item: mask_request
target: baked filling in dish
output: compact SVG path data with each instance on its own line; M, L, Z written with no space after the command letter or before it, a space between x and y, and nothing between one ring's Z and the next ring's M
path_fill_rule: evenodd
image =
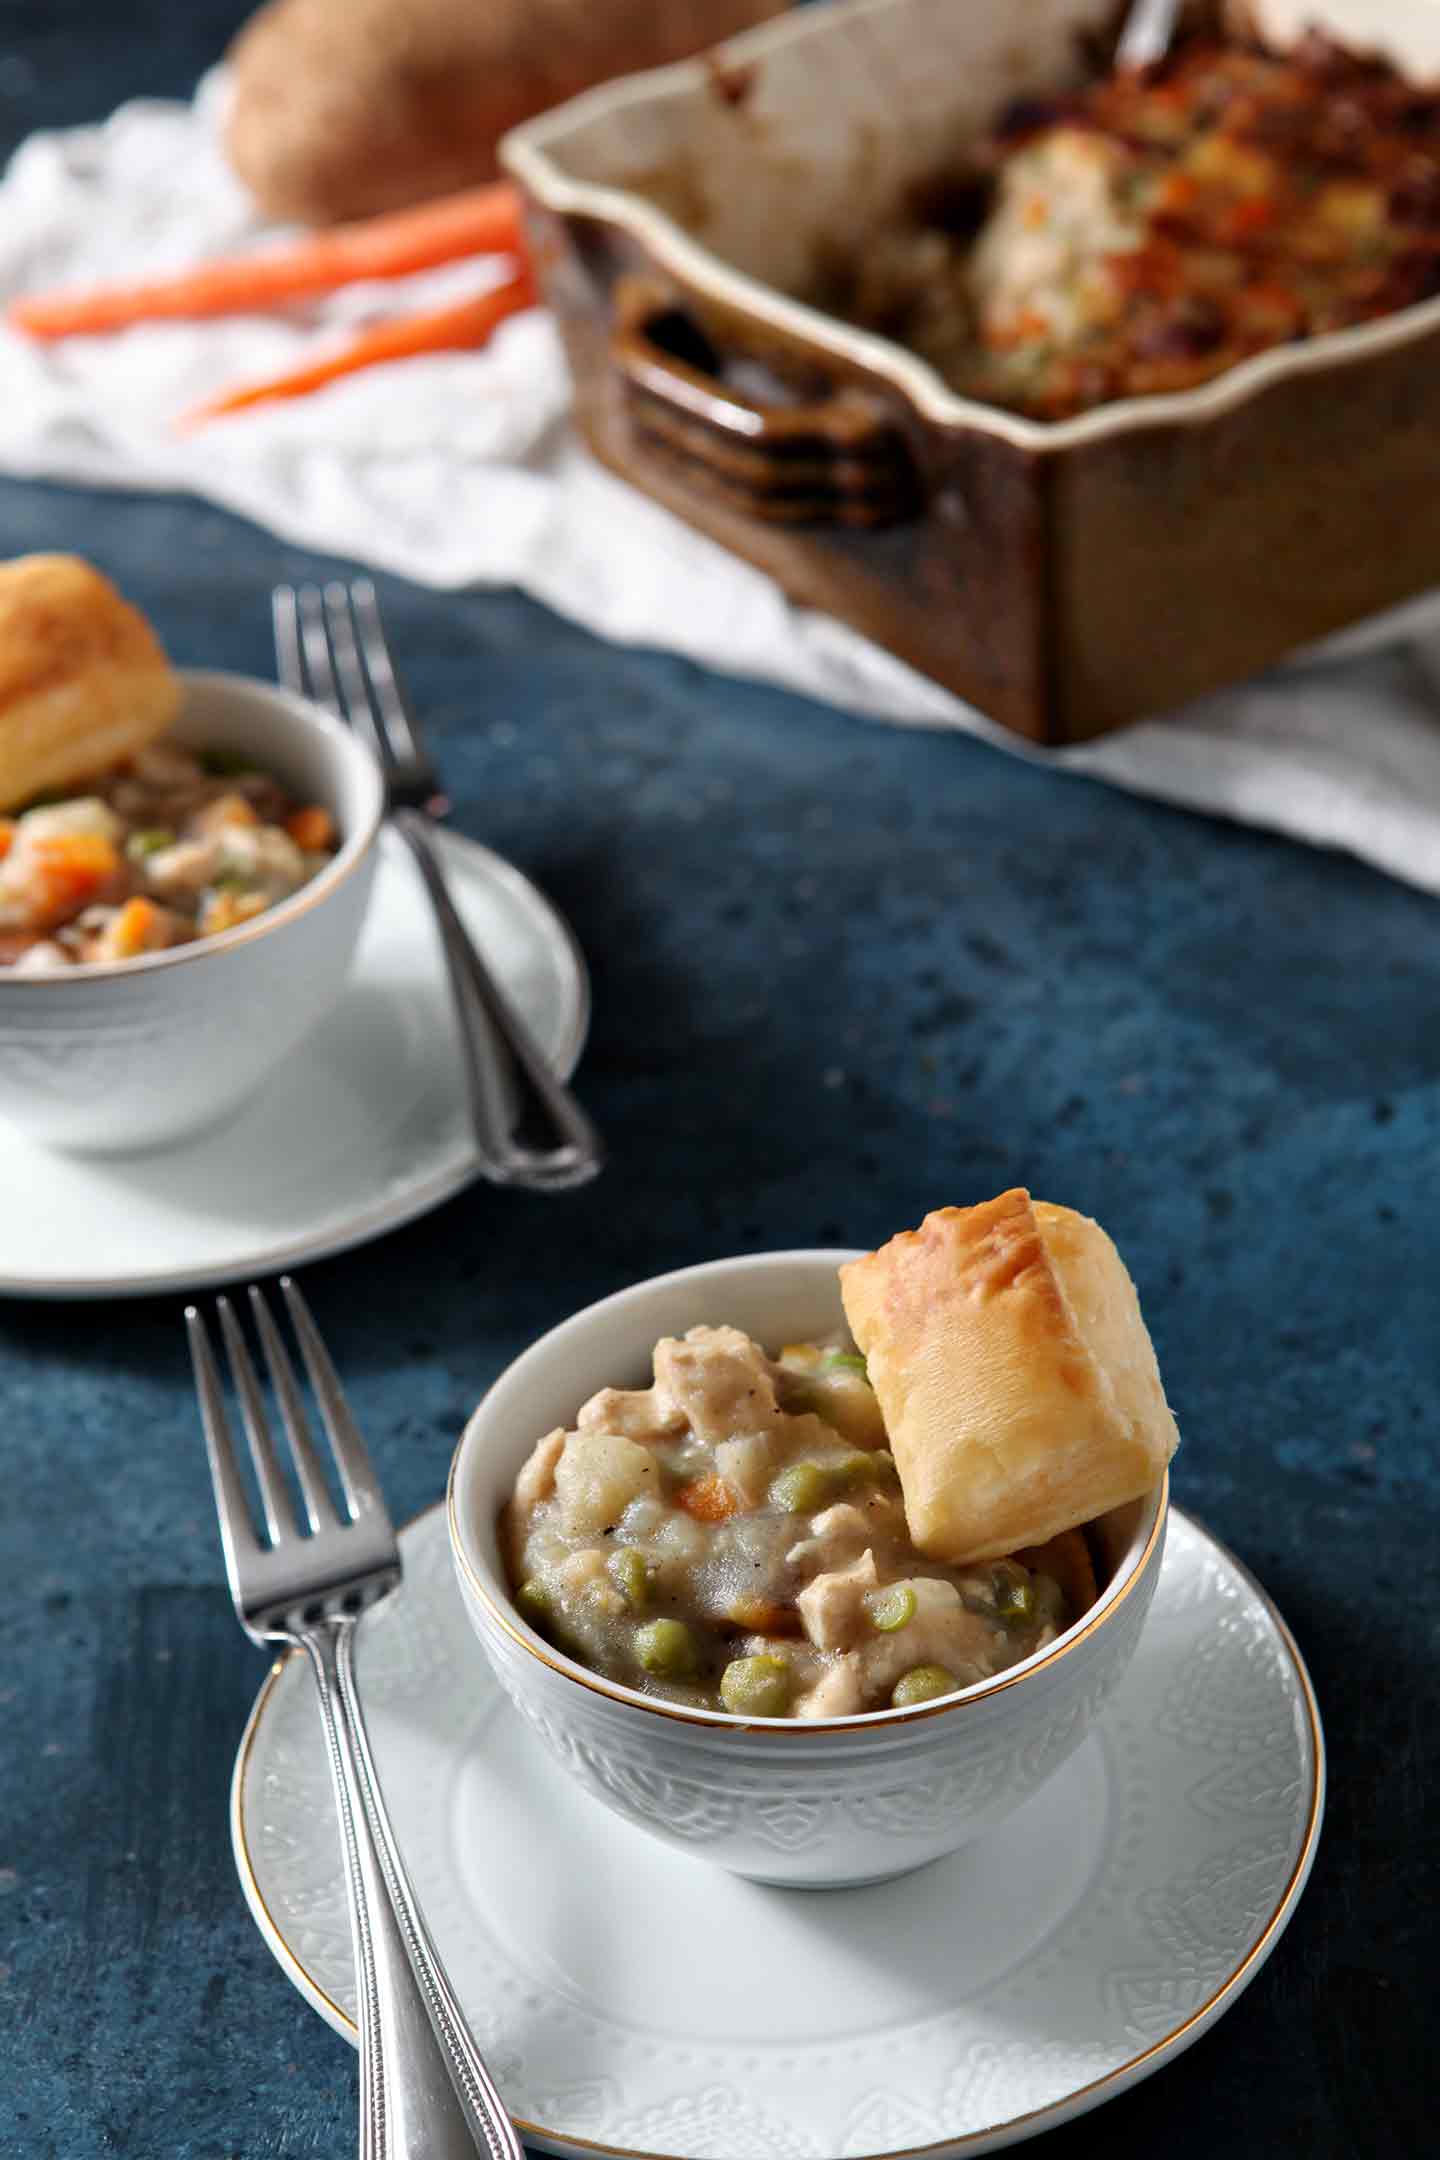
M253 918L299 890L332 858L338 841L332 819L323 806L298 803L278 781L241 756L193 751L162 737L56 800L44 800L0 821L0 965L25 973L63 971L75 966L128 960L208 937Z
M1196 39L1150 71L1116 73L1070 92L1014 104L961 183L940 186L911 219L878 235L840 279L839 311L919 352L960 392L1038 419L1059 420L1116 399L1189 390L1264 350L1383 316L1440 292L1440 95L1409 84L1387 64L1353 55L1314 35L1288 55Z
M736 1328L699 1326L656 1345L651 1389L599 1391L580 1411L576 1428L543 1437L520 1474L504 1527L517 1604L528 1621L574 1658L617 1681L672 1700L749 1717L835 1717L936 1699L1004 1670L1052 1640L1095 1594L1087 1547L1077 1534L1057 1553L1018 1555L959 1569L925 1559L913 1546L878 1404L858 1353L836 1345L794 1344L772 1357Z

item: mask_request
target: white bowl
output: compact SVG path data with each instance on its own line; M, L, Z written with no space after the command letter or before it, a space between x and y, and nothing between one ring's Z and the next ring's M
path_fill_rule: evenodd
M448 1501L451 1552L468 1615L503 1689L564 1770L616 1814L666 1841L761 1882L821 1886L882 1880L956 1849L1028 1798L1076 1749L1129 1663L1153 1595L1163 1550L1168 1481L1097 1525L1110 1576L1096 1605L1057 1641L1022 1663L941 1703L830 1720L752 1722L655 1700L573 1662L530 1628L510 1601L496 1521L521 1464L540 1435L573 1421L581 1404L602 1385L646 1385L655 1340L701 1322L735 1324L769 1347L845 1328L836 1270L849 1251L772 1252L715 1261L648 1280L586 1308L542 1337L501 1375L471 1418L452 1463Z
M209 749L243 750L300 798L329 808L343 839L335 858L294 896L252 921L208 939L134 960L48 975L0 970L0 1115L55 1147L97 1152L144 1148L216 1122L244 1098L325 1012L338 994L359 933L369 892L384 789L375 759L361 741L319 708L275 686L229 673L186 671L184 704L173 731L179 741Z

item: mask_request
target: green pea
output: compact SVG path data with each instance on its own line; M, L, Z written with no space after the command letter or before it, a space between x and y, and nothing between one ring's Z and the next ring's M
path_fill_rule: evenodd
M720 1695L726 1709L737 1715L780 1718L788 1713L792 1689L792 1676L787 1662L778 1656L761 1654L734 1660L726 1668L720 1680Z
M607 1571L613 1583L623 1594L633 1609L640 1610L646 1604L648 1596L649 1571L644 1555L635 1547L619 1547L608 1556Z
M771 1483L767 1497L769 1506L791 1513L813 1513L825 1506L833 1494L835 1481L833 1472L814 1460L800 1460L781 1471Z
M836 1351L829 1354L824 1361L823 1370L827 1372L840 1371L854 1372L868 1382L868 1366L865 1358L859 1354Z
M905 1708L955 1692L959 1684L954 1675L940 1665L920 1665L903 1674L896 1683L891 1695L891 1705L896 1708Z
M1030 1580L1005 1579L996 1585L996 1607L1000 1618L1008 1625L1018 1627L1031 1625L1037 1619L1037 1603L1034 1589Z
M549 1619L551 1611L550 1597L547 1588L539 1578L532 1577L523 1583L516 1593L515 1603L526 1619L534 1626L540 1626Z
M836 1473L845 1485L852 1488L891 1482L896 1474L894 1460L888 1450L857 1449L843 1458L836 1468Z
M688 1627L682 1622L672 1619L657 1619L646 1624L637 1630L634 1640L637 1660L646 1672L677 1680L694 1679L698 1669L698 1660L694 1640Z
M126 844L126 855L133 861L141 861L174 845L177 837L173 830L165 827L157 827L134 831L129 837Z
M911 1583L903 1582L888 1586L868 1595L865 1602L873 1624L878 1631L887 1633L897 1631L907 1625L914 1618L918 1603L915 1589Z

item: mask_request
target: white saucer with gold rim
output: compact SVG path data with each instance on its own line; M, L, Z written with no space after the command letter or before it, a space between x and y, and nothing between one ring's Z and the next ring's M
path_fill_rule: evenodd
M433 916L402 840L382 829L373 892L351 968L337 1002L230 1120L172 1146L112 1157L63 1155L0 1121L0 1295L85 1298L195 1289L300 1266L376 1237L438 1205L477 1178L479 1169L468 1119L451 996ZM570 928L536 886L505 859L459 833L438 834L455 905L542 1049L565 1077L574 1069L589 1025L589 987L585 964Z
M416 1889L473 2028L528 2143L552 2151L698 2160L897 2160L997 2149L1088 2110L1159 2068L1222 2016L1276 1945L1308 1877L1323 1811L1324 1751L1317 1705L1299 1653L1280 1616L1243 1566L1182 1511L1173 1508L1160 1585L1138 1649L1101 1723L1055 1778L1004 1824L957 1854L889 1884L834 1891L763 1888L659 1843L598 1806L556 1768L501 1695L469 1628L451 1572L443 1508L434 1508L404 1531L405 1590L362 1622L359 1668L379 1770ZM238 1753L231 1823L241 1882L264 1937L302 1996L352 2040L354 1996L344 1887L312 1687L298 1663L283 1660L265 1682Z

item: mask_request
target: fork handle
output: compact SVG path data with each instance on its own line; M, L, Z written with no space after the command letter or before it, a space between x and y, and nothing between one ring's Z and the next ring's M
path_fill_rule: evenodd
M359 1995L361 2089L360 2160L524 2160L519 2138L472 2040L415 1902L382 1800L355 1687L353 1660L354 1619L331 1618L298 1635L315 1674L342 1833Z
M603 1166L606 1153L598 1132L569 1089L556 1076L475 946L451 899L428 817L418 810L402 809L392 812L392 823L410 847L436 915L456 1007L472 1125L485 1174L497 1184L555 1190L587 1183ZM532 1148L515 1139L517 1096L519 1112L533 1111L556 1137L550 1146Z

